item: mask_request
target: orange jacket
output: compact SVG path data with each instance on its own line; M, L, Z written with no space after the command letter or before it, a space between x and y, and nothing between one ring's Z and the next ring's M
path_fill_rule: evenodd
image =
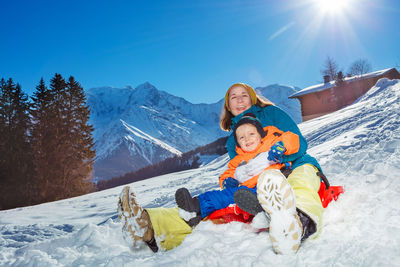
M269 151L270 149L276 142L281 141L283 142L286 149L284 155L289 155L298 152L300 144L298 135L291 132L284 132L273 126L268 126L263 128L266 133L266 137L262 138L261 143L254 151L248 152L243 151L240 147L236 146L236 150L237 154L233 159L229 161L228 165L228 169L220 176L219 181L221 188L223 182L226 178L230 177L234 178L235 170L244 160L246 164L253 158L256 157L259 153ZM248 180L241 184L250 188L252 188L257 185L258 174L252 178ZM285 165L278 163L269 166L264 169L279 169Z

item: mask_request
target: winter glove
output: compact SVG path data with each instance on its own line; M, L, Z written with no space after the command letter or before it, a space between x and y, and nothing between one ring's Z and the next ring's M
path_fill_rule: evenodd
M278 163L282 162L283 158L283 155L286 150L282 141L278 141L280 142L277 142L273 145L268 153L268 160L273 161Z
M225 179L222 184L223 188L223 189L230 188L235 188L239 186L239 182L236 179L229 177Z

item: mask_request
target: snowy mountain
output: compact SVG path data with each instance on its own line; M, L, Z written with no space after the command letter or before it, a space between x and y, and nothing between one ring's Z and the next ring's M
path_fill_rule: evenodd
M148 82L134 89L130 87L122 88L115 88L105 87L92 89L87 92L89 105L91 109L91 122L95 127L94 137L97 156L95 160L95 171L97 177L109 178L123 174L176 155L181 155L182 153L211 142L225 135L223 131L218 129L219 117L222 103L208 104L193 104L183 99L158 90Z
M297 87L275 84L264 87L259 87L254 90L259 94L266 97L276 105L289 114L296 123L302 123L301 109L301 105L299 99L289 99L288 97L301 89Z
M316 239L305 241L295 256L274 255L267 232L254 233L249 225L236 222L222 225L215 225L209 222L201 222L179 247L167 252L152 253L146 246L140 250L131 250L122 238L121 227L116 214L117 200L122 187L115 188L83 196L45 204L0 212L0 266L380 266L400 266L400 260L400 162L400 80L381 79L371 90L356 103L336 112L300 124L301 129L309 143L309 153L317 158L332 185L344 185L345 191L336 202L332 202L324 212L322 234ZM174 191L181 187L187 187L194 194L218 188L218 176L225 170L228 159L227 154L200 168L152 178L132 184L138 200L145 207L174 207Z
M219 128L219 118L223 103L223 99L213 104L193 104L183 99L158 90L149 83L145 83L135 88L130 87L120 88L105 87L89 89L87 93L88 103L91 109L91 124L95 127L94 135L96 155L94 168L96 177L107 178L116 177L162 160L210 143L228 134ZM259 89L258 92L272 100L295 118L297 122L301 122L300 106L297 99L288 99L287 96L294 93L292 87L274 85Z

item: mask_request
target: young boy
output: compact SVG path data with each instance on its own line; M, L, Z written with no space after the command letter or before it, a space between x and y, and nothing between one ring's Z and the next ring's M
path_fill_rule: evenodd
M261 122L251 113L246 113L238 122L233 129L236 143L237 144L236 151L238 155L233 158L228 164L228 168L220 177L219 182L222 190L215 190L206 192L193 198L186 188L181 188L176 191L175 197L180 216L192 227L198 224L200 220L206 217L216 210L223 209L231 204L235 203L233 196L236 191L240 188L245 188L256 194L257 179L262 172L267 169L280 169L286 165L280 163L283 154L288 155L298 152L299 146L299 136L290 132L284 132L273 126L262 127ZM246 165L251 161L258 163L253 165L251 169Z

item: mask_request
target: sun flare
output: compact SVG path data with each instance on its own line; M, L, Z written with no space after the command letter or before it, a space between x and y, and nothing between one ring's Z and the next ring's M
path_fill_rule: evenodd
M316 3L319 9L324 13L336 14L342 12L348 7L349 3L352 0L315 0Z

